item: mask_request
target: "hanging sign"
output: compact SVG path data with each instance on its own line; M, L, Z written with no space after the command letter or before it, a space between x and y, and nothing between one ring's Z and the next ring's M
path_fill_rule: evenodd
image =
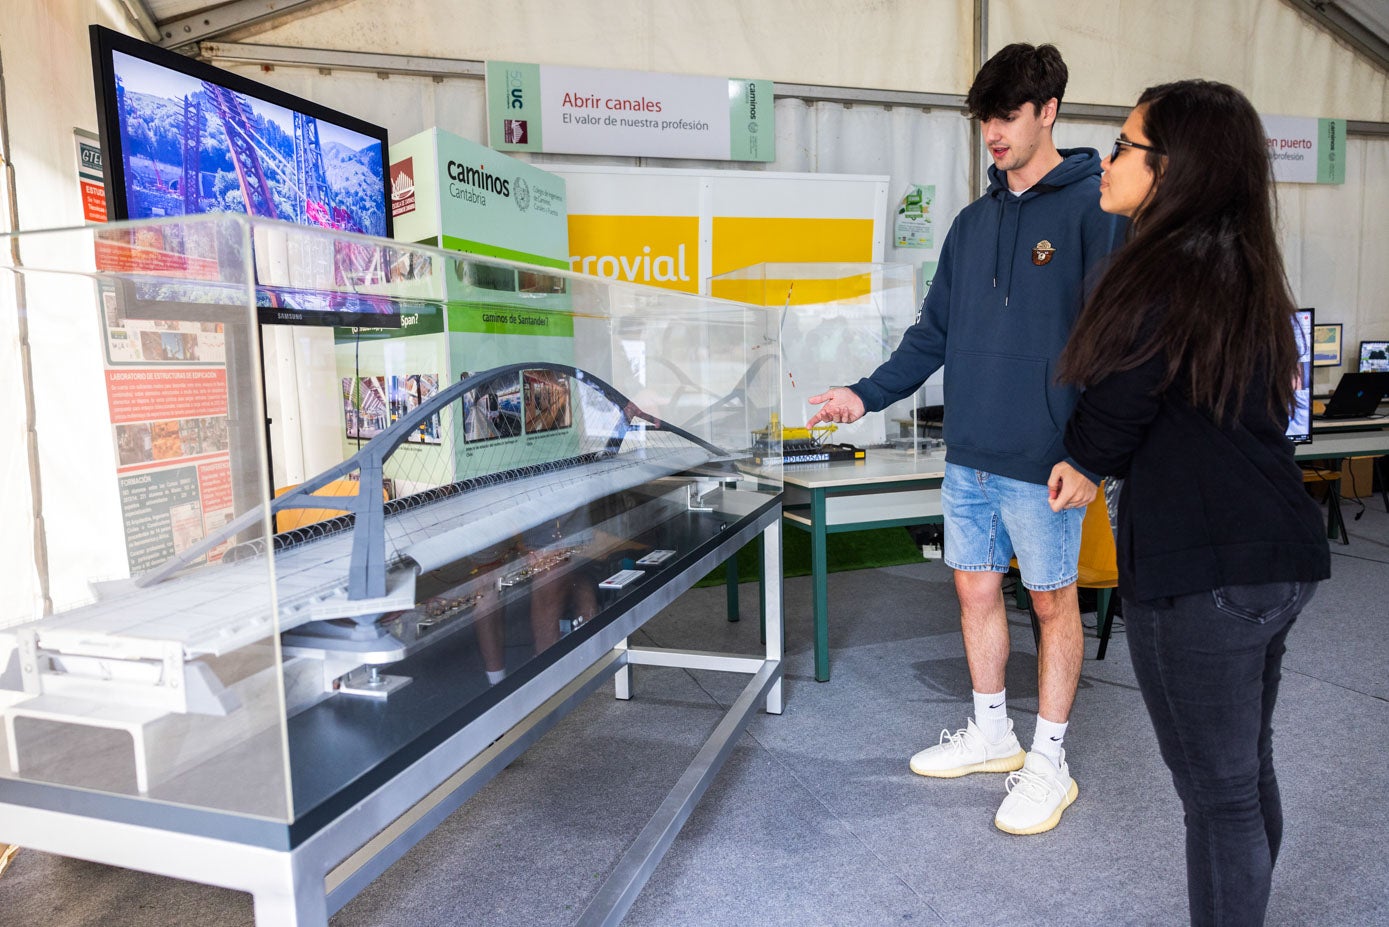
M102 152L98 138L90 133L77 129L73 131L77 163L77 177L81 196L84 220L88 222L107 222L107 208L103 176Z
M486 66L489 134L488 144L496 150L767 162L775 160L773 82L699 76L488 61Z
M1346 121L1341 119L1263 115L1262 119L1269 153L1272 161L1275 182L1342 184L1345 180L1346 154Z
M897 248L909 248L930 249L934 247L934 218L931 209L935 196L935 185L911 184L899 202L894 220L894 241Z

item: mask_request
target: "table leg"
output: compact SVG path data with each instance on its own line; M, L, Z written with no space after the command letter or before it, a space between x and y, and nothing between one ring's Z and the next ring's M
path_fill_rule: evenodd
M760 562L762 566L760 593L760 608L763 618L763 641L766 659L780 662L784 656L784 631L782 589L782 523L778 520L766 528L759 537ZM781 714L783 709L782 679L778 679L768 692L765 705L768 714Z
M830 677L828 632L826 498L824 491L817 490L812 492L811 538L812 542L812 581L813 634L815 653L815 679L820 682L828 681Z
M759 613L760 643L765 645L767 641L767 601L766 586L767 580L766 545L765 533L758 536L756 543L756 553L759 570L758 583L762 594L759 597ZM775 575L780 576L780 567L778 567ZM778 553L778 565L780 561Z

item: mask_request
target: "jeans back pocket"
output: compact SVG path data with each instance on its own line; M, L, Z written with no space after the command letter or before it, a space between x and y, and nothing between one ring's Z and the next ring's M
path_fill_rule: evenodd
M1278 618L1297 605L1302 597L1304 583L1298 582L1276 582L1270 583L1239 585L1229 585L1213 589L1211 593L1217 609L1238 618L1258 624L1265 624Z

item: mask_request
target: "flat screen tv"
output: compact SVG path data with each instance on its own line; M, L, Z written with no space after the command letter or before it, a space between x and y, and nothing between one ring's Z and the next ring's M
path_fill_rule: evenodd
M365 121L94 24L90 33L108 211L113 219L141 219L223 212L236 212L313 227L387 237L393 233L389 201L386 130ZM262 323L399 326L392 302L361 293L295 287L257 260L257 302ZM371 250L339 241L323 259L333 261L337 278L358 280L371 276L352 266Z
M1292 322L1299 356L1298 377L1295 387L1293 407L1290 412L1286 433L1289 439L1297 444L1309 443L1312 439L1311 399L1313 356L1313 309L1300 309L1294 313Z

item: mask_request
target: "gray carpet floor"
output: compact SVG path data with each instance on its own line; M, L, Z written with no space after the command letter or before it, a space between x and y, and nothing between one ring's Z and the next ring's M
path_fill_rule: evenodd
M1186 922L1181 813L1132 676L1121 620L1105 661L1096 661L1093 635L1067 739L1068 758L1081 795L1053 832L1033 837L1005 836L990 824L1005 787L1003 775L929 781L908 772L907 757L965 721L969 686L949 572L937 562L832 575L830 585L833 680L814 683L809 624L809 579L787 580L786 711L778 717L759 714L631 910L626 925L1176 925ZM646 667L637 671L634 701L617 703L605 689L593 696L332 919L333 927L572 924L741 688L742 677ZM1333 578L1323 586L1291 634L1276 728L1276 753L1288 823L1268 920L1269 925L1383 925L1389 923L1389 861L1383 851L1389 776L1380 754L1389 738L1389 518L1376 497L1350 526L1351 545L1333 544ZM247 895L26 851L0 882L0 923L8 927L123 927L127 925L250 925L251 905ZM757 651L756 586L742 586L743 622L726 622L722 588L692 590L647 625L635 643L747 652ZM1030 743L1036 710L1036 657L1026 613L1009 611L1014 647L1007 678L1012 714L1024 744Z

